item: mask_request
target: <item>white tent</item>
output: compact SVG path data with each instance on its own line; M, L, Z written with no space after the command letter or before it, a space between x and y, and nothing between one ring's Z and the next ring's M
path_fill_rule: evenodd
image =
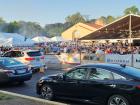
M54 36L56 37L52 37L51 40L52 42L56 42L65 41L61 36Z
M34 45L34 41L28 38L27 39L22 35L15 33L0 33L0 46L12 46L10 47L15 46L33 46Z
M44 36L36 36L38 37L33 37L35 38L31 39L37 43L41 43L50 42L51 41L50 38L48 38Z

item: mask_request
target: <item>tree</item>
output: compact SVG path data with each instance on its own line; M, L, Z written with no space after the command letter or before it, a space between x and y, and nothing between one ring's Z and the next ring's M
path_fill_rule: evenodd
M107 24L108 24L114 21L116 19L112 16L107 16L106 20Z
M68 27L69 27L69 23L63 23L65 24L61 23L56 23L54 24L49 24L44 27L45 32L49 34L50 37L56 36L60 36L63 31Z
M0 31L2 31L3 32L6 25L6 22L2 19L4 18L0 18Z
M29 37L33 37L36 36L44 34L43 33L43 29L42 28L38 23L34 22L27 22L21 21L19 22L20 26L19 33Z
M107 20L106 17L102 16L96 20L95 23L96 24L101 25L103 25L107 24Z
M72 15L67 17L66 18L65 20L67 20L65 21L71 24L71 26L76 24L80 22L84 22L82 23L86 22L86 18L85 20L84 16L82 16L79 12Z
M18 31L20 27L19 23L16 21L12 22L11 22L7 25L6 30L6 32L11 33L18 33Z
M133 14L140 14L140 13L139 9L135 6L131 6L131 7L125 9L124 12L125 15L132 13Z

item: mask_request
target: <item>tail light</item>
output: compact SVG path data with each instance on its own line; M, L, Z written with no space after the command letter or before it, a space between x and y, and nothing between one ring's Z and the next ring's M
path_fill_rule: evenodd
M140 89L140 85L139 85L135 87L138 89Z
M30 61L34 60L36 59L31 57L29 58L25 58L25 60Z
M41 59L44 59L46 57L42 56Z

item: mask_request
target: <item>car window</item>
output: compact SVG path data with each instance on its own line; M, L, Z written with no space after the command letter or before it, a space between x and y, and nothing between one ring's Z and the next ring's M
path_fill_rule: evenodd
M66 76L67 79L86 79L87 71L85 68L76 68L78 69L72 70L72 71L67 73Z
M12 54L11 56L14 57L23 57L23 53L20 51L12 51L11 55Z
M90 80L113 80L113 76L111 72L105 69L97 68L93 68L90 70L89 79Z
M40 51L33 51L31 52L27 52L28 56L32 56L30 57L37 56L41 56L41 55Z
M120 75L116 73L112 73L114 77L114 80L127 80L125 77Z
M11 52L8 52L3 55L5 57L11 57Z

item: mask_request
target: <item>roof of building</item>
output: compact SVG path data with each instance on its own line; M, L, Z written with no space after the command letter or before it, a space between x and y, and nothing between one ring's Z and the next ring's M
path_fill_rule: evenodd
M85 36L80 39L82 40L86 40L101 39L113 39L111 38L116 39L123 38L127 38L131 37L129 35L130 16L131 18L131 23L132 33L132 37L135 38L140 37L140 16L138 15L129 14L129 15L124 16L117 20L113 22L102 27L97 29L97 30L93 32L88 35Z
M87 23L85 24L94 28L98 29L104 26L93 23Z

